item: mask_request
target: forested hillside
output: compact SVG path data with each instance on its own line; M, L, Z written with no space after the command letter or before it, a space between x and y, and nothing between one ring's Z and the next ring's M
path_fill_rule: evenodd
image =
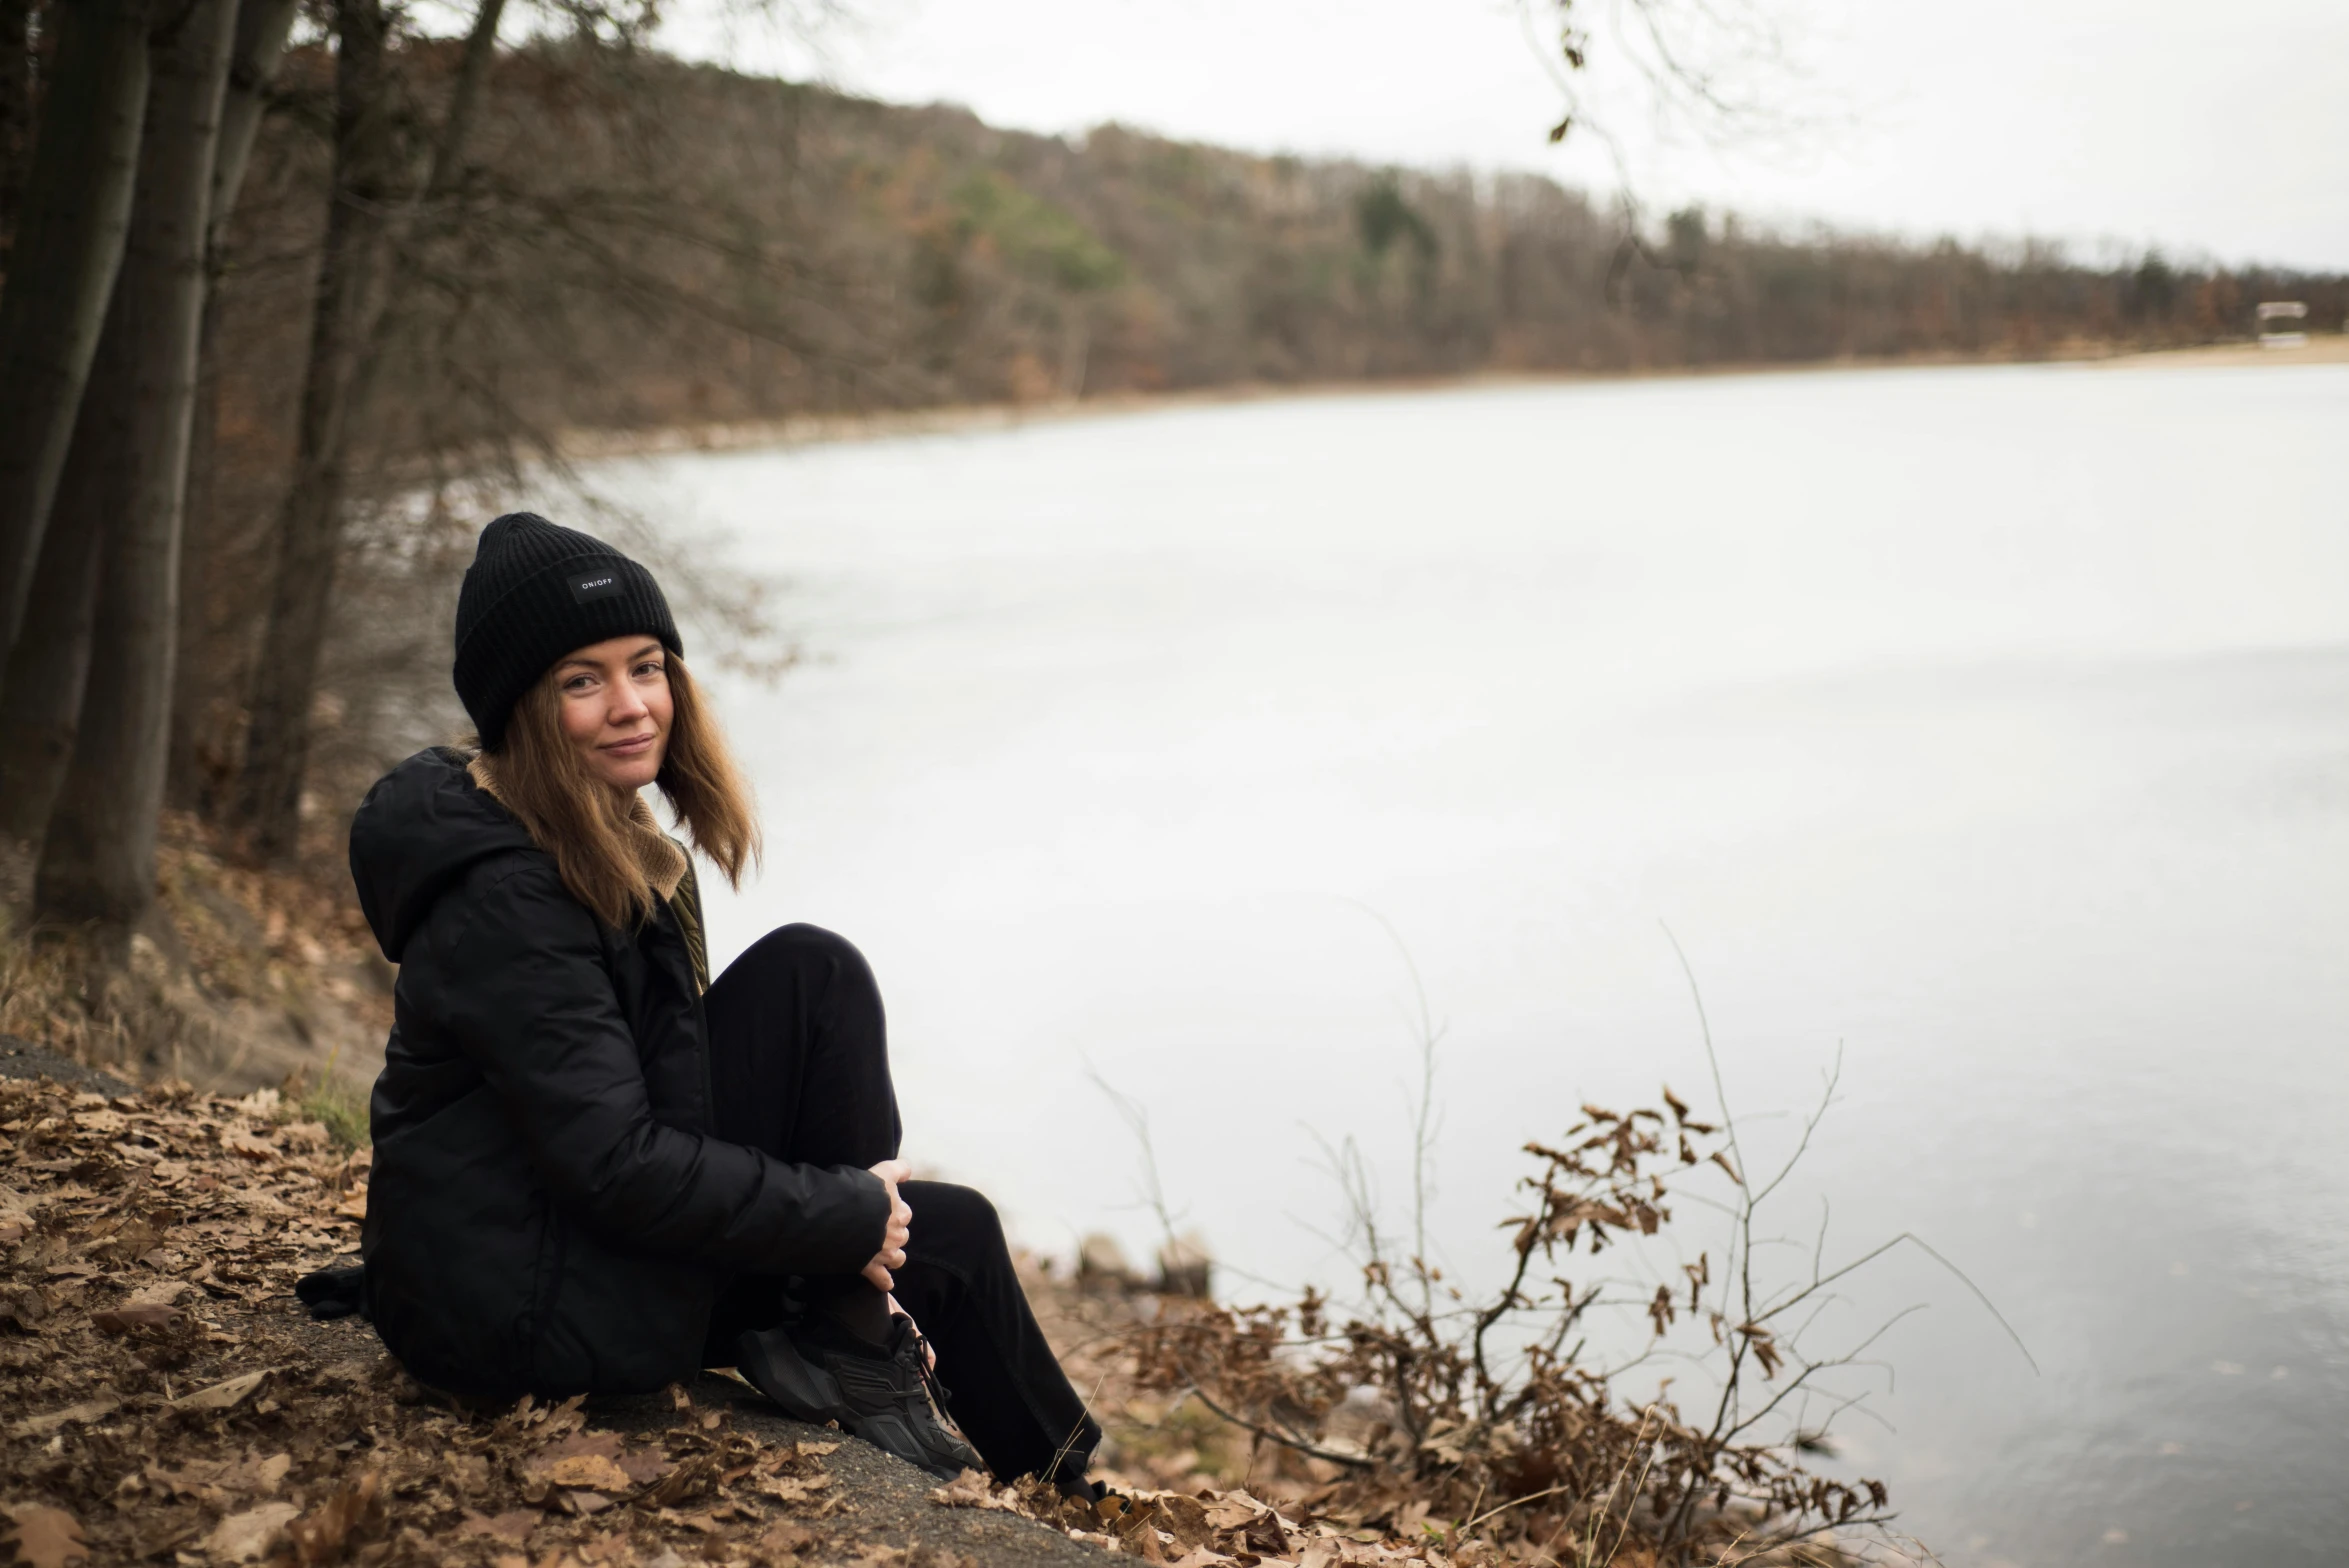
M575 45L500 58L463 198L433 215L433 283L399 345L416 382L456 393L389 404L381 440L415 448L461 441L472 419L625 426L835 409L1092 396L1112 392L1488 371L1596 371L1921 354L2040 354L2082 344L2173 344L2247 335L2252 303L2281 289L2316 303L2319 326L2338 326L2348 294L2340 280L2176 269L2156 257L2102 272L2035 245L1996 255L1946 242L1923 247L1822 233L1788 238L1693 210L1635 237L1615 213L1541 178L1405 171L1238 153L1107 127L1073 140L994 130L958 108L903 108L643 55L583 62ZM250 258L227 293L242 383L238 427L259 434L280 415L266 392L287 386L302 298L324 164L299 81L328 62L297 57L239 218L235 254Z

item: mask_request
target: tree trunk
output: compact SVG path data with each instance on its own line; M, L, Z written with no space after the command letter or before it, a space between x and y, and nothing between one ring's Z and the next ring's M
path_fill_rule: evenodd
M214 573L220 538L216 484L217 470L219 382L217 348L222 278L213 269L201 323L183 516L173 694L166 764L166 799L175 807L202 812L211 804L207 762L220 721L217 612L226 609ZM0 688L0 710L8 704Z
M8 240L14 234L23 197L34 123L35 79L32 25L36 7L33 0L0 0L0 256L4 256Z
M307 760L309 710L340 544L346 460L345 425L358 351L367 340L394 162L385 53L387 18L380 0L342 0L337 9L337 110L330 212L315 294L310 349L301 401L294 477L280 512L276 566L234 812L258 855L284 859L298 847L300 791Z
M110 476L104 466L116 448L104 435L105 419L80 420L53 508L53 524L46 533L23 626L0 679L0 734L11 738L0 750L0 834L36 844L44 835L73 754L90 655L92 623ZM91 393L104 395L94 375Z
M148 92L149 54L146 0L56 0L49 13L58 29L56 53L4 291L0 291L0 647L13 645L71 434L124 249Z
M382 14L377 0L346 0L338 65L337 191L320 278L295 480L281 514L278 567L261 653L235 813L256 854L283 859L297 848L301 790L308 759L310 716L343 532L348 432L367 405L410 266L388 253L397 237L383 218L395 157L383 111ZM480 0L426 178L400 213L409 222L453 183L491 63L505 0ZM371 56L355 52L352 28L372 16ZM381 301L371 298L369 285L389 263ZM340 199L345 188L372 192L364 203Z
M222 694L236 686L236 660L222 660L213 575L219 541L213 488L219 390L216 348L222 291L232 266L225 235L297 6L296 0L241 0L215 159L208 219L207 262L209 282L199 343L197 398L192 427L179 594L180 616L166 793L175 806L209 812L219 807L234 725L222 712Z
M73 760L47 830L35 879L34 914L47 920L95 923L105 948L117 948L153 900L176 630L178 561L198 340L206 284L205 249L212 169L235 22L234 0L194 0L158 53L138 176L139 193L95 383L107 395L84 415L106 420L95 436L116 448L104 469L121 507L108 509L87 679Z
M297 0L242 0L237 9L236 30L213 170L209 214L209 250L218 259L221 234L233 214L252 149L298 6Z

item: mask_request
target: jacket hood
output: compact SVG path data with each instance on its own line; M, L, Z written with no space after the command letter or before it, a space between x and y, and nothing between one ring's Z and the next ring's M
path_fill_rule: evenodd
M521 823L469 778L464 755L445 747L418 753L396 766L372 787L353 816L348 859L362 911L386 958L398 964L407 940L441 896L482 859L536 847Z

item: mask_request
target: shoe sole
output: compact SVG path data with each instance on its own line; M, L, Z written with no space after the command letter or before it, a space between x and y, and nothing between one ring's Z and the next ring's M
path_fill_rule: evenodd
M889 1413L865 1414L850 1409L837 1377L808 1361L781 1331L743 1333L737 1341L738 1370L754 1387L793 1417L814 1424L837 1422L843 1430L941 1480L953 1480L963 1468L932 1457L902 1418Z

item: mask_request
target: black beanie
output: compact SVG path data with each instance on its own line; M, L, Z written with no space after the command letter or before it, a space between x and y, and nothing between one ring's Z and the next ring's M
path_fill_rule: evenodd
M555 662L578 648L636 632L658 638L671 652L682 654L681 642L663 593L649 572L608 544L527 512L498 516L483 529L460 590L455 629L454 685L486 748L499 747L512 706Z

